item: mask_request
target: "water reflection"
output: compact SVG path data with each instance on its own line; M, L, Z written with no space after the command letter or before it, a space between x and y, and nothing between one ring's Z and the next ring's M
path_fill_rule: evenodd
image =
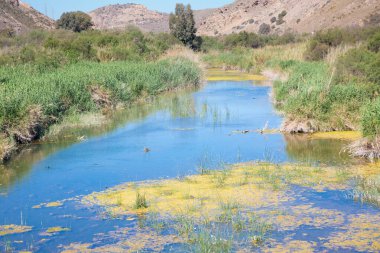
M316 164L340 165L352 162L353 160L348 153L344 152L343 148L349 144L349 141L340 140L318 139L312 139L307 135L284 135L286 142L286 151L290 159L297 162Z
M42 160L46 157L70 146L78 142L82 136L89 138L102 135L112 131L129 123L141 121L151 114L156 111L165 110L169 112L173 118L180 117L194 117L196 114L194 99L192 93L197 90L194 88L188 88L179 92L169 92L164 95L149 99L145 101L134 104L125 109L120 110L108 115L107 115L105 123L95 126L85 126L63 129L58 134L49 136L43 141L37 142L33 144L25 146L12 160L4 165L0 165L0 194L6 194L6 189L14 183L26 176L27 176L33 165Z

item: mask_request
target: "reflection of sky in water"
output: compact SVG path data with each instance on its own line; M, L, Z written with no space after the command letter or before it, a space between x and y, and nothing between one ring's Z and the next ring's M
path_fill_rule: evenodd
M171 98L156 112L139 121L124 125L109 133L57 151L52 143L45 146L52 154L30 167L30 160L21 159L11 164L16 170L25 175L6 189L7 194L0 197L2 224L20 224L20 219L38 228L61 225L76 228L82 231L84 227L95 226L81 235L84 239L113 225L113 220L100 225L88 220L58 219L59 214L49 216L49 210L30 209L32 205L63 199L104 189L126 181L136 181L181 176L196 172L197 167L202 166L218 167L223 162L228 163L255 160L269 160L273 162L282 162L290 160L321 161L332 161L341 159L338 154L340 143L335 149L330 145L318 145L317 140L313 143L293 139L287 144L284 136L280 134L262 135L258 133L234 134L235 130L251 130L262 129L266 124L271 128L278 128L283 120L274 110L268 95L270 88L266 86L255 86L248 82L213 82L192 96L186 95ZM60 215L73 213L86 216L95 215L82 211L75 211L74 207L66 206ZM61 242L73 240L78 235L72 234L59 238ZM313 154L300 147L307 147L319 156L313 160ZM56 240L50 243L53 247L60 241ZM143 153L146 146L152 151ZM26 241L32 237L20 236Z

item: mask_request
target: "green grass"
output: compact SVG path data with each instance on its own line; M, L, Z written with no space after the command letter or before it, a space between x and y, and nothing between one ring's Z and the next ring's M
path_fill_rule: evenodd
M288 81L283 82L279 81L274 84L274 91L278 108L286 114L288 118L299 120L314 120L320 131L360 129L360 122L361 108L366 104L370 102L374 91L377 87L373 84L369 83L348 82L344 83L335 83L333 80L333 72L325 62L311 62L293 61L290 66L283 63L286 71L290 73Z
M136 198L134 206L135 209L143 209L148 207L148 203L147 203L145 195L143 195L138 192L136 194Z
M232 51L228 51L217 53L211 54L207 54L203 56L203 61L204 61L211 67L218 67L235 68L246 71L250 71L254 65L252 54L246 52L248 51L252 51L248 49L236 49Z
M363 129L363 134L372 138L376 136L380 135L380 98L377 98L377 99L373 101L366 104L363 109L362 115L363 115L361 120L362 122Z
M366 177L358 177L356 180L356 185L352 191L351 195L354 200L359 201L363 203L367 203L380 207L380 178L379 174L374 176Z
M64 115L71 112L82 112L96 111L100 109L91 96L90 87L97 87L108 96L112 104L123 103L129 103L143 96L153 96L165 91L188 85L198 85L201 80L201 70L192 62L183 58L175 58L149 63L115 62L109 63L82 62L52 71L41 73L28 66L0 67L0 94L2 95L0 107L0 129L8 130L19 125L28 115L31 109L36 106L40 107L44 118L60 118Z

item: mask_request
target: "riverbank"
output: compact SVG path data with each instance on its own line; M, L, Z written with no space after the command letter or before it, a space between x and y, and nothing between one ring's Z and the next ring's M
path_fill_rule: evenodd
M270 68L272 73L279 73L273 85L273 100L278 110L284 114L285 118L281 128L282 132L293 134L338 131L361 131L364 139L347 149L355 156L374 158L380 157L378 140L380 116L379 111L379 99L380 89L378 84L379 76L379 52L376 46L380 37L377 28L369 27L362 31L352 30L331 30L319 33L303 42L276 46L266 46L258 49L244 48L236 48L226 51L210 51L203 59L209 66L227 69L236 69L248 73L267 73Z
M12 154L24 145L41 138L52 125L59 123L67 116L77 114L83 114L87 112L98 112L105 113L130 104L136 101L183 87L200 85L202 81L202 71L197 64L188 59L181 57L173 57L149 63L118 62L106 63L82 62L44 73L36 72L26 66L2 67L4 103L1 104L2 117L0 119L0 125L2 129L0 155L1 160L9 159Z

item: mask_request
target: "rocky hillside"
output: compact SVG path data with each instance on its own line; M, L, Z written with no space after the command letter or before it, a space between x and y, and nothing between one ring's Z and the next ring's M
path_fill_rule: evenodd
M0 0L0 31L5 31L3 30L12 31L19 33L34 28L38 28L49 29L54 27L54 21L46 16L37 11L28 5L20 1L14 0Z
M119 4L115 5L111 5L99 8L89 13L92 18L96 29L122 29L130 25L138 26L141 30L151 32L165 32L169 31L169 14L161 13L147 9L145 6L137 4Z
M272 33L282 33L287 31L304 32L312 32L333 27L344 27L358 25L363 25L366 19L371 14L380 13L380 0L299 0L236 0L235 2L218 9L201 19L198 30L199 34L206 35L228 34L234 32L246 31L255 32L259 32L261 25L266 24L262 31L268 31Z

